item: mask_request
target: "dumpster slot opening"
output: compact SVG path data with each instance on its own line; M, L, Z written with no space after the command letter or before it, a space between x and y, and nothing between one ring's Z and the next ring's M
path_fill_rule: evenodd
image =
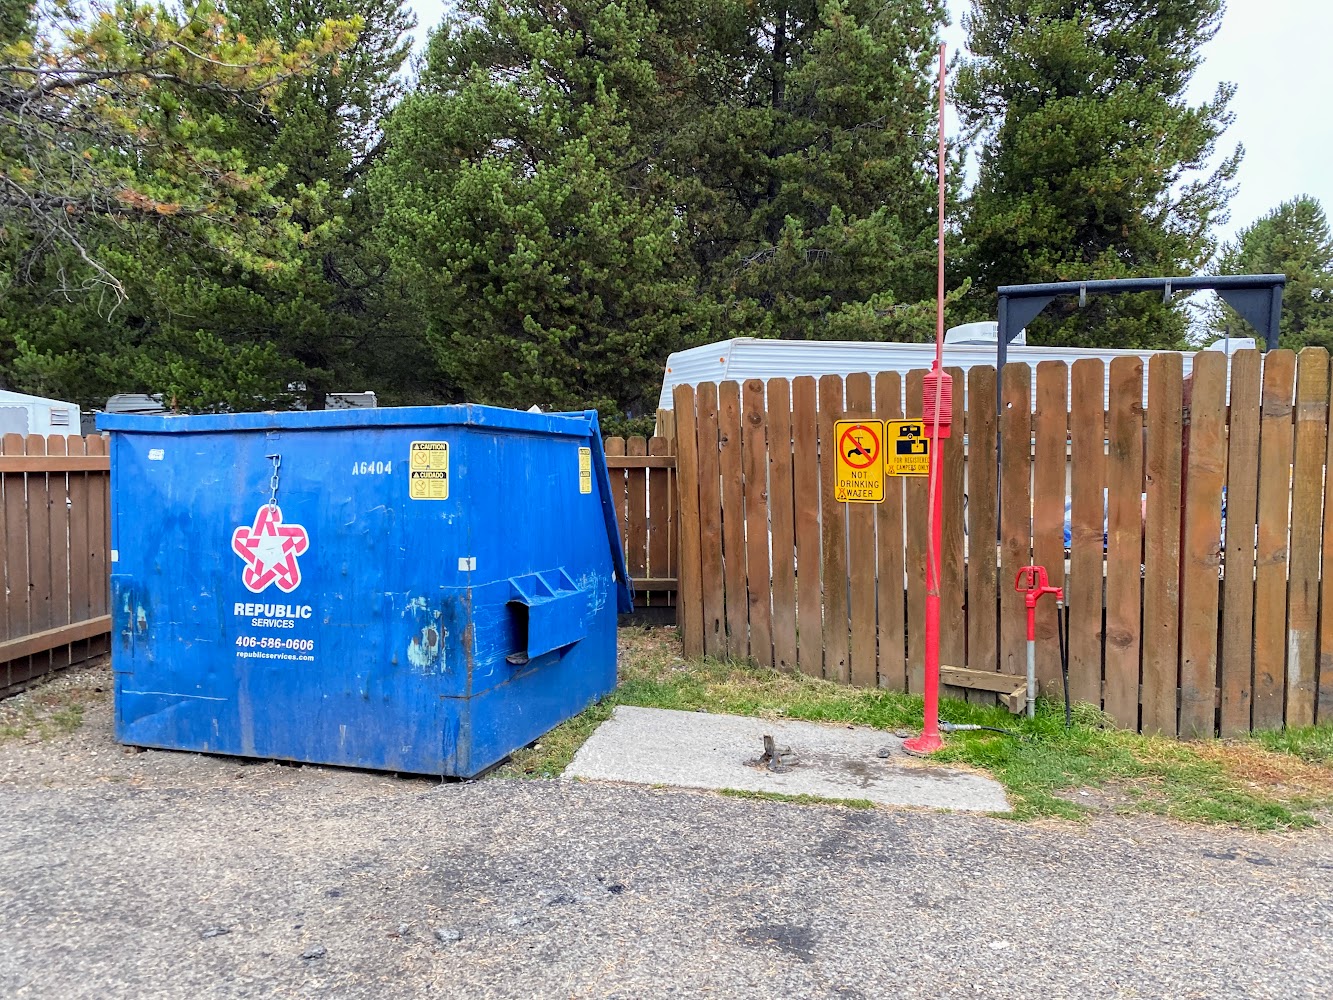
M511 593L508 605L514 613L521 650L506 657L509 663L518 666L547 653L567 647L586 637L591 604L589 592L580 588L562 568L510 579Z

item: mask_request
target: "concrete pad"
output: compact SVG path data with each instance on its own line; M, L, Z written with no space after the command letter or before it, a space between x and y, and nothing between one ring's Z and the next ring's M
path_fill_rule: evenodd
M707 789L730 789L842 799L865 799L879 804L973 811L1007 812L1010 808L1001 785L992 779L909 756L902 749L902 741L885 731L869 728L620 706L577 752L564 777ZM778 746L789 746L799 763L782 774L752 763L762 755L764 734L772 735ZM884 746L892 751L887 760L876 755Z

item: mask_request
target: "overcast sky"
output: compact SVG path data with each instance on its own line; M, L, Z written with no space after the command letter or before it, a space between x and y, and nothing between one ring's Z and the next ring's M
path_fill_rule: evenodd
M1235 82L1239 88L1231 106L1237 119L1220 144L1219 153L1224 156L1239 142L1247 149L1238 178L1240 190L1231 203L1231 222L1220 231L1223 237L1248 224L1280 202L1305 192L1316 197L1333 212L1333 116L1328 105L1333 93L1333 60L1326 47L1333 34L1333 5L1326 0L1230 0L1221 29L1205 51L1205 59L1192 84L1191 100L1207 100L1221 81ZM439 20L446 0L412 0L419 19L418 42ZM954 22L945 37L952 50L966 43L960 23L962 12L970 8L970 0L947 0Z

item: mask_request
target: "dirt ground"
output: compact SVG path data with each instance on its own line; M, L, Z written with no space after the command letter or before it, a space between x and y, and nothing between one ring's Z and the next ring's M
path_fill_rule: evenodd
M803 806L665 789L503 778L461 783L119 747L111 736L110 672L103 666L73 671L0 707L0 992L5 998L530 997L1322 997L1333 995L1333 837L1323 830L1269 837L1141 818L1029 823L921 811Z

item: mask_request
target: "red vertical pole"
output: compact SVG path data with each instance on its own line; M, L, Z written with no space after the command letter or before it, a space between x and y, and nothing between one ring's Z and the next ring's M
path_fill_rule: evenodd
M943 457L939 444L940 439L949 437L952 411L952 378L943 370L942 355L944 336L944 241L946 162L945 119L946 46L942 43L939 49L938 181L938 230L936 354L932 369L923 381L923 421L931 441L928 473L929 491L928 520L929 547L927 552L924 643L924 701L922 734L903 743L908 752L921 755L940 749L942 742L938 729L940 564L942 555L942 499Z

